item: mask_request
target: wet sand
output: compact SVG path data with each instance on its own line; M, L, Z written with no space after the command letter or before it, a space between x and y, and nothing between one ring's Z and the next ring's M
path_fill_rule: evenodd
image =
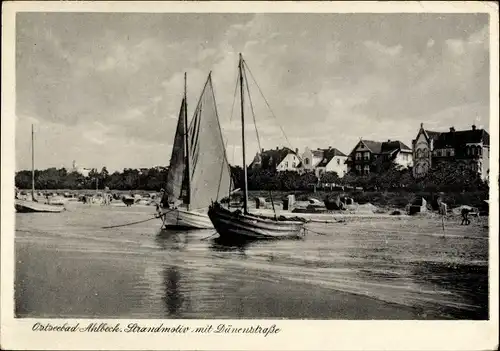
M229 247L217 244L213 239L213 231L161 232L157 221L105 230L102 226L131 222L149 216L154 209L135 207L130 208L82 206L61 215L17 214L16 251L16 316L23 317L165 318L267 318L336 319L486 319L488 314L487 260L488 250L487 230L479 220L466 227L449 221L443 234L440 221L426 221L414 218L312 225L311 229L320 234L309 233L305 240L254 244L247 247Z

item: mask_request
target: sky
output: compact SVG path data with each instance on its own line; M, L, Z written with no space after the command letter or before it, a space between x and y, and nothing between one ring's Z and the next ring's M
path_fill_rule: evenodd
M457 130L470 129L472 123L489 131L489 30L487 14L216 14L52 13L18 13L16 20L16 170L31 168L31 123L35 126L36 168L71 167L74 159L79 166L100 169L105 166L110 170L168 165L184 87L183 76L187 73L188 112L191 117L207 76L211 72L222 131L227 143L227 155L230 163L241 164L241 123L237 100L232 114L238 67L238 53L242 54L266 100L254 83L249 85L261 147L266 149L285 146L295 149L336 147L347 155L361 138L380 141L399 140L410 146L422 122L428 130L446 131L453 125ZM259 148L249 107L246 121L247 163L251 162Z

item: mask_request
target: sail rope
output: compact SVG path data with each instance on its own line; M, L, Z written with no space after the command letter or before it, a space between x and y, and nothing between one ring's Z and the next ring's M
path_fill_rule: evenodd
M258 145L259 149L258 147L259 153L261 149L262 151L262 145L261 147L260 139L257 127L256 119L249 87L248 80L246 73L245 67L247 67L245 63L245 61L243 61L244 64L243 69L244 79L246 83L246 87L248 95L250 107L252 114ZM273 211L275 219L277 218L276 210L275 209L274 202L271 191L269 189L269 193L271 201Z
M124 224L109 226L101 227L101 229L108 229L113 228L127 226L142 223L155 219L160 218L165 215L175 210L176 209L172 209L162 214L155 214L154 217L149 218L144 220L132 222Z
M132 225L142 223L155 219L160 218L155 215L154 217L139 221L124 224L109 226L101 227L101 229L107 229L120 227Z
M200 241L203 241L208 239L216 235L217 234L219 233L216 231L215 232L208 236L200 239Z
M261 88L260 87L253 75L251 70L246 63L247 62L243 60L244 67L248 70L253 81L257 87L269 110L274 118L278 121L278 119L274 113L270 105L264 95ZM286 140L291 149L292 145L289 140L283 128L279 122L278 125Z
M247 84L246 83L246 88L248 95L250 107L252 113L257 140L259 148L258 151L262 150L261 146L260 139L257 127L256 119L254 110L251 96L249 88L248 81L246 73L246 70L243 70L244 75L244 79Z

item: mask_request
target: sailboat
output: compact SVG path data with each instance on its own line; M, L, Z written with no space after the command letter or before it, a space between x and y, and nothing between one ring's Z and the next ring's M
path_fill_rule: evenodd
M293 218L277 217L275 212L274 217L252 215L248 210L248 181L245 150L245 127L244 104L244 90L245 82L248 90L248 83L246 82L245 63L241 54L239 55L239 77L241 114L242 136L242 153L243 161L242 165L244 172L243 203L243 212L239 209L232 211L230 209L224 208L220 202L216 201L211 204L209 208L208 215L218 233L222 239L235 240L278 239L297 238L301 238L304 233L305 219Z
M191 229L206 229L215 228L207 214L208 206L215 200L229 196L229 187L222 188L220 184L227 184L231 182L230 169L225 152L225 148L219 121L212 81L210 72L207 79L195 109L193 118L188 129L187 114L186 73L184 77L184 96L181 104L167 179L165 193L168 199L168 206L157 207L158 217L162 219L164 227L169 227Z
M15 199L15 206L16 212L26 213L29 212L39 212L58 213L63 211L66 207L59 205L54 205L38 202L35 196L35 190L34 155L34 135L33 124L31 128L32 146L32 179L31 200Z

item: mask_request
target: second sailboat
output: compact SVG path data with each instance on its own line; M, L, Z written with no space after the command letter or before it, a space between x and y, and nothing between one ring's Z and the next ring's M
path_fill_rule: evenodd
M229 188L219 185L231 183L230 169L227 159L219 121L211 75L209 74L196 107L191 123L188 128L187 111L186 75L185 74L184 94L179 115L167 179L166 188L161 206L158 207L158 215L162 219L164 227L171 227L191 229L206 229L213 228L213 224L207 214L208 206L216 199L221 199L229 195Z

